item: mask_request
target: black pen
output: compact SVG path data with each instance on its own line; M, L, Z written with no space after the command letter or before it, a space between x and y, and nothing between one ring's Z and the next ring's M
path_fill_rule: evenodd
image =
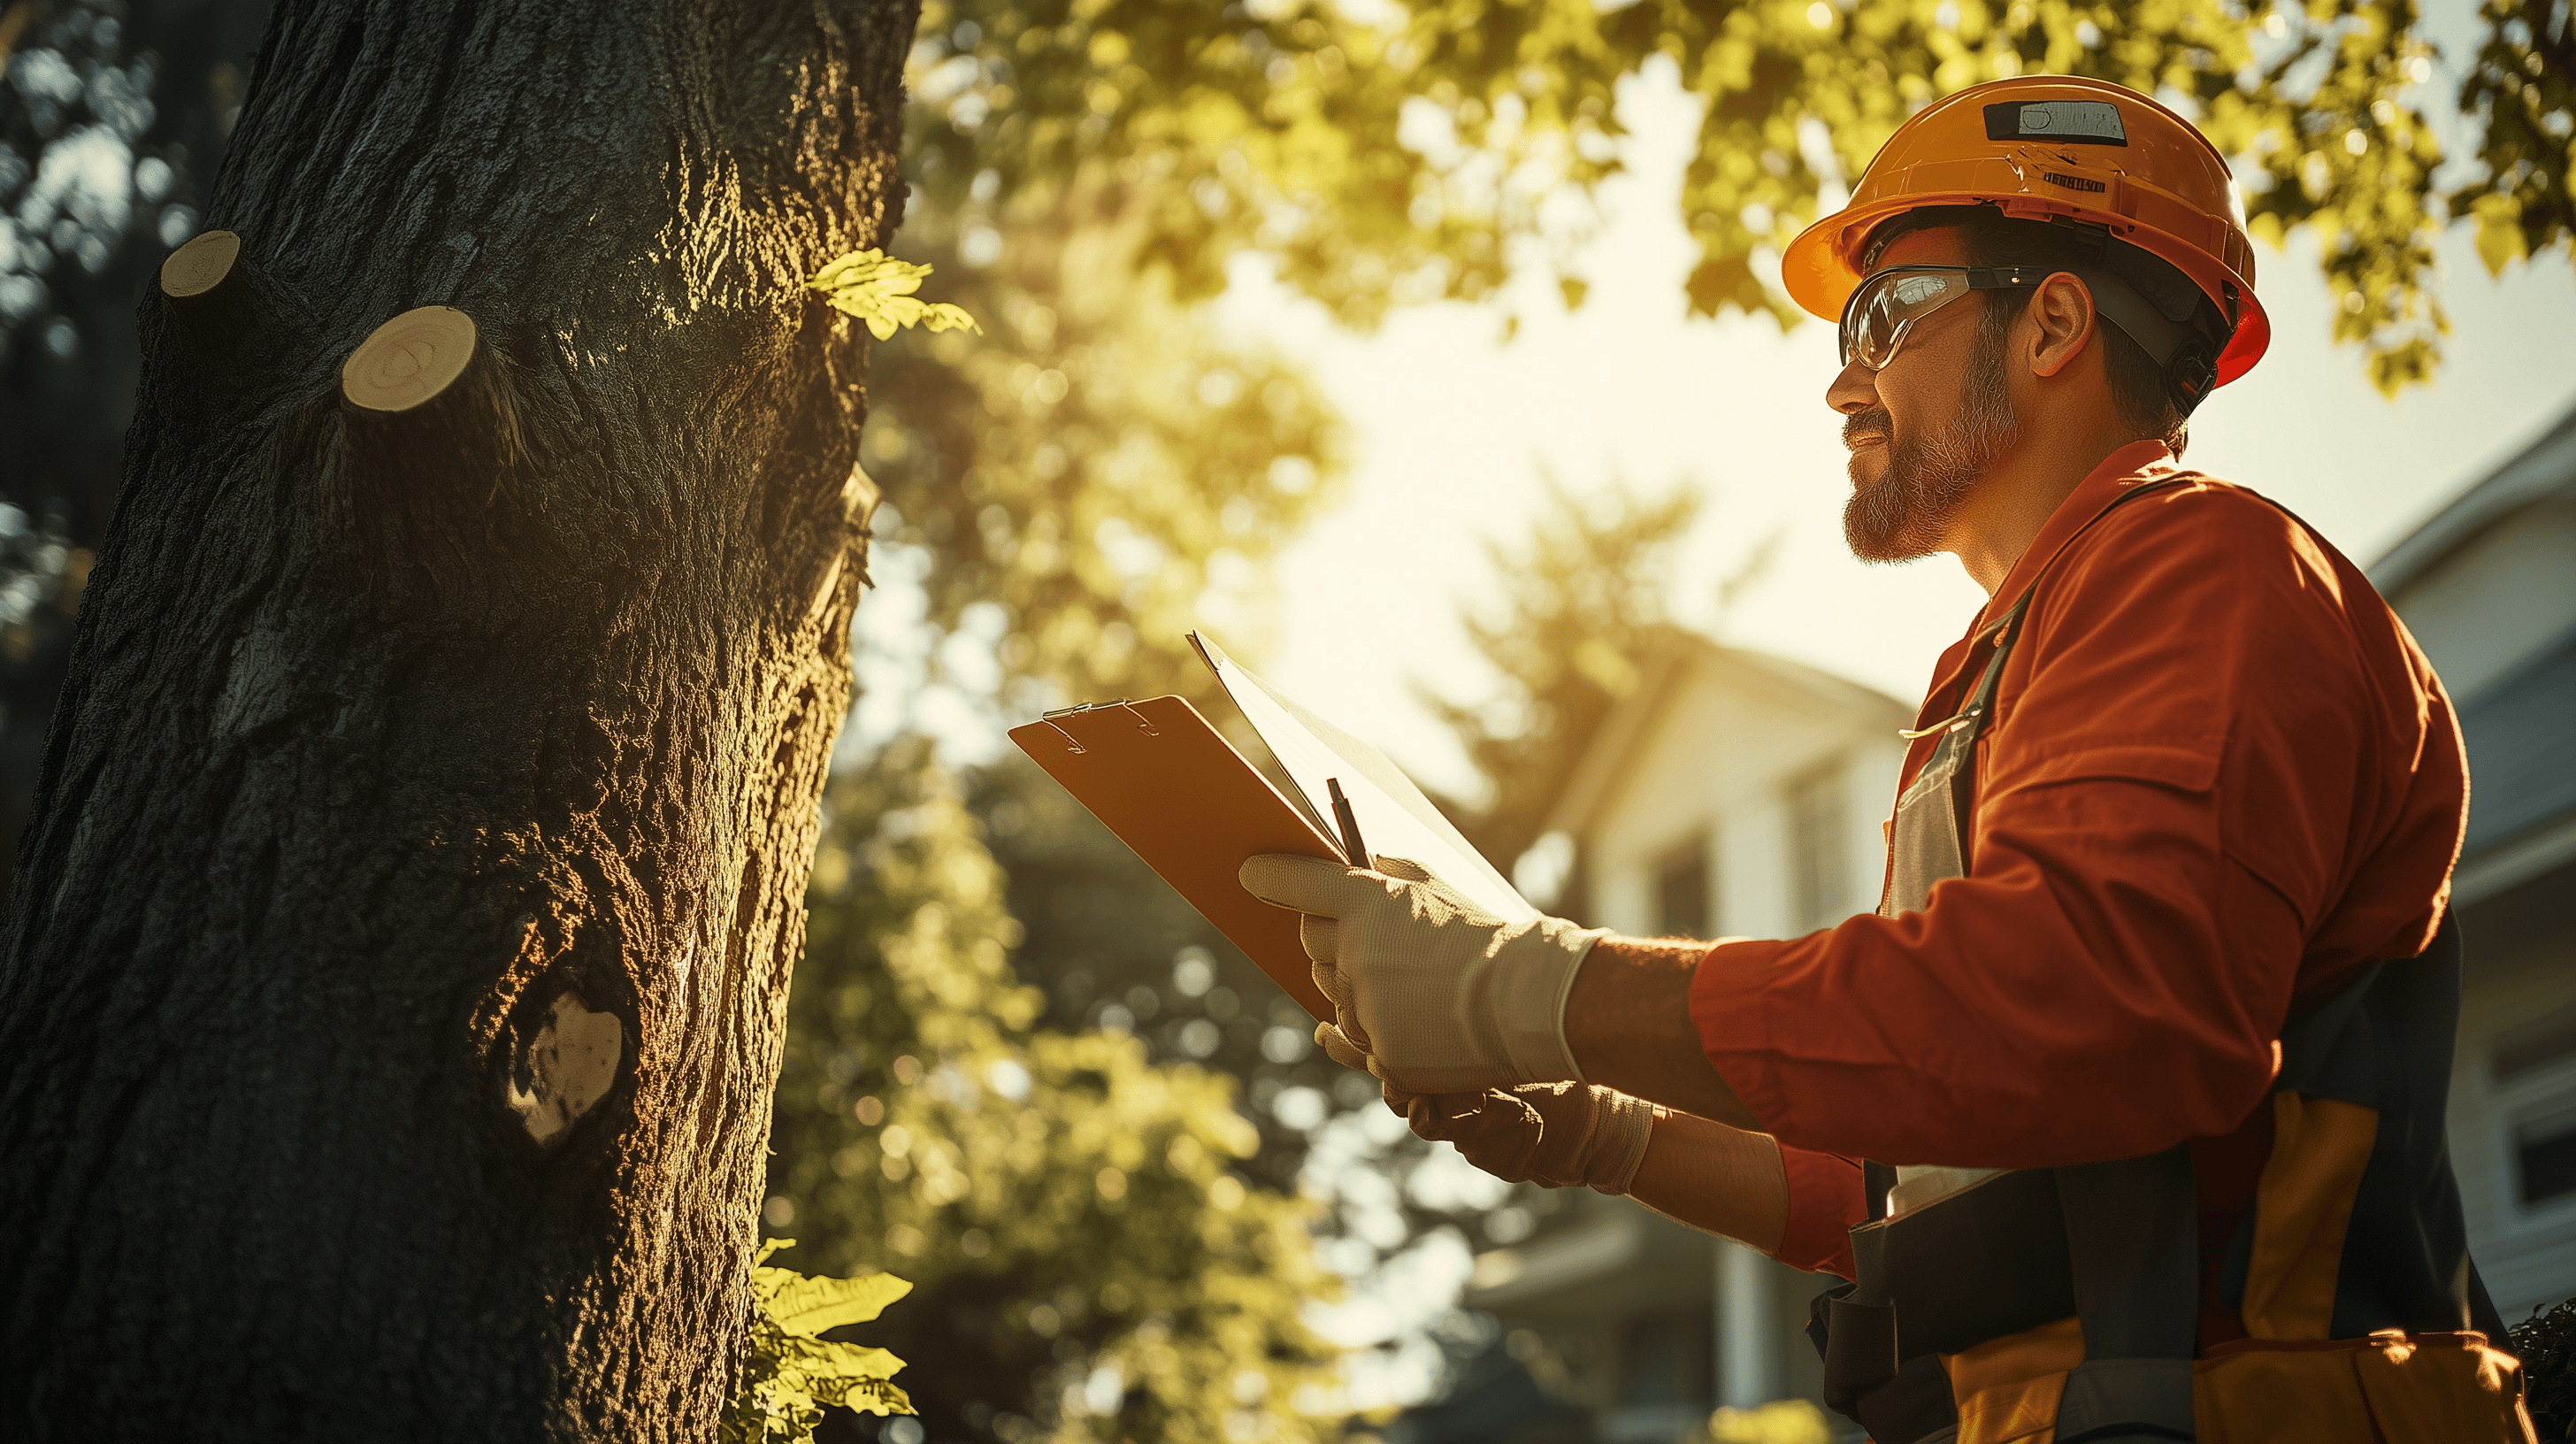
M1327 778L1327 784L1337 823L1343 835L1342 841L1351 866L1366 869L1372 865L1360 833L1351 804L1342 789L1337 778Z

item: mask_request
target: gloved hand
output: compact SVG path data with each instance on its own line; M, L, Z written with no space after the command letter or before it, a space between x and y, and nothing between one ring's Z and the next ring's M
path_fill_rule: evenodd
M1405 1114L1414 1132L1427 1140L1451 1142L1478 1169L1510 1182L1534 1181L1548 1188L1587 1186L1609 1195L1627 1194L1645 1156L1656 1118L1652 1104L1604 1087L1557 1081L1489 1091L1476 1095L1416 1095L1390 1086L1384 1095L1389 1106Z
M1576 969L1605 930L1583 929L1556 917L1509 924L1485 912L1410 861L1379 857L1380 871L1363 871L1321 858L1261 854L1243 862L1238 876L1248 891L1267 902L1305 913L1300 932L1324 993L1335 1001L1343 1040L1378 1077L1414 1094L1472 1093L1495 1085L1582 1079L1562 1034L1563 1009ZM1319 1028L1318 1038L1337 1058L1343 1055Z

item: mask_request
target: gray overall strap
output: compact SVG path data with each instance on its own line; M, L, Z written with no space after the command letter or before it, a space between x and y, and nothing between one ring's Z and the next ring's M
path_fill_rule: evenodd
M1997 627L1994 650L1960 710L1937 726L1945 729L1933 752L1899 800L1891 831L1891 883L1879 912L1890 917L1927 907L1931 889L1938 882L1967 875L1968 865L1966 842L1972 827L1974 748L1991 719L2000 677L2035 589L2017 599Z
M1957 713L1935 725L1945 730L1940 742L1900 798L1891 828L1891 884L1879 910L1885 916L1926 909L1933 885L1969 873L1968 841L1973 832L1976 746L1993 721L2001 676L2047 568L2043 567L1993 627L1994 649ZM2173 484L2173 477L2133 486L2104 506L2062 545L2060 551L2120 506ZM1947 791L1947 807L1940 804L1942 791Z

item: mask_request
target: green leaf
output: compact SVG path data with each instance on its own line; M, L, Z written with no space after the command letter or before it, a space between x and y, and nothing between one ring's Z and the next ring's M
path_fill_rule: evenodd
M822 294L834 308L862 321L878 340L890 339L898 329L919 324L934 332L962 329L980 333L981 327L966 310L949 303L925 303L913 294L932 270L931 266L903 261L874 248L841 256L825 266L806 282L807 288Z
M884 1307L911 1291L909 1282L881 1272L847 1280L804 1276L791 1270L756 1266L751 1283L760 1314L753 1322L741 1376L720 1429L720 1444L809 1444L827 1406L834 1404L879 1415L914 1412L907 1395L888 1380L905 1365L900 1358L881 1348L822 1340L814 1335L837 1325L874 1320ZM770 1240L759 1247L758 1260L792 1245L791 1240Z
M882 1415L899 1409L909 1413L908 1397L888 1380L904 1366L903 1361L885 1349L815 1340L788 1339L780 1341L778 1389L818 1401Z
M2520 207L2510 194L2489 194L2477 197L2472 206L2476 229L2476 247L2491 276L2500 277L2512 262L2528 258Z
M918 1412L902 1389L888 1382L874 1381L854 1385L833 1401L853 1411L884 1416L894 1414L913 1414Z
M866 1345L809 1339L788 1338L778 1341L776 1352L780 1381L821 1394L828 1388L858 1382L889 1379L904 1367L904 1362L887 1350Z
M763 1305L780 1328L791 1334L812 1337L839 1325L875 1320L883 1308L911 1292L912 1284L885 1272L846 1279L800 1276L785 1270L762 1270L767 1274L784 1276L774 1281L782 1286L763 1295Z

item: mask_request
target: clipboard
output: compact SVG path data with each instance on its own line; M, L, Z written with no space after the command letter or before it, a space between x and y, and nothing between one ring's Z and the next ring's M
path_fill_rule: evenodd
M1343 862L1341 851L1183 698L1171 695L1134 702L1103 703L1052 713L1007 735L1315 1018L1328 1021L1335 1013L1313 981L1296 912L1261 902L1243 889L1237 871L1243 858L1260 853L1290 853Z

